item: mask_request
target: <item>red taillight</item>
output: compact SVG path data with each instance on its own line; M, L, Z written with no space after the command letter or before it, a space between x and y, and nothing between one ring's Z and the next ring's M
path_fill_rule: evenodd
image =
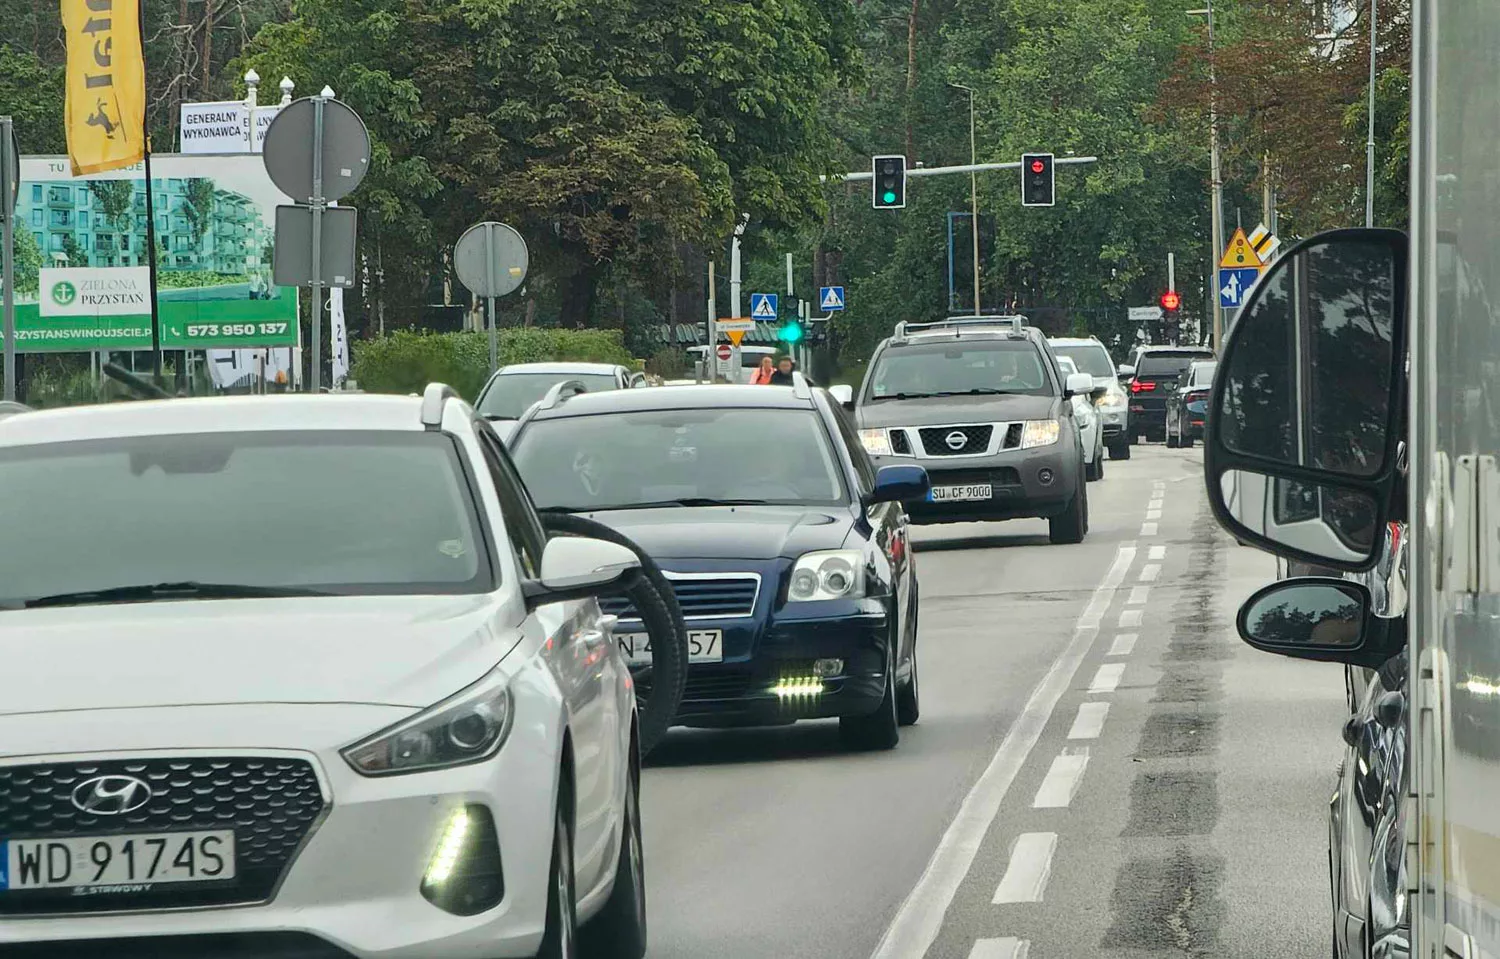
M1134 393L1149 392L1156 390L1156 382L1144 382L1137 380L1131 383L1131 390Z

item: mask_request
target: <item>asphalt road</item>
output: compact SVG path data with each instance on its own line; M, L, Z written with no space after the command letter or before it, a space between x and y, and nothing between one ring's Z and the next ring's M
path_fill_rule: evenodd
M921 528L916 535L921 608L922 719L890 754L850 755L841 751L834 722L745 731L675 731L650 759L643 796L652 959L1009 959L1098 956L1325 956L1330 938L1325 815L1340 752L1344 694L1339 668L1268 657L1243 646L1234 634L1233 614L1244 597L1276 576L1272 557L1238 546L1213 523L1202 490L1201 453L1151 446L1107 467L1106 479L1090 486L1092 531L1082 546L1050 546L1040 522Z

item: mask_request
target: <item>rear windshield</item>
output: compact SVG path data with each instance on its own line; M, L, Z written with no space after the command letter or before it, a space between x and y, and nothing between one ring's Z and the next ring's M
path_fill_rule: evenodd
M613 374L547 373L503 373L493 379L478 402L478 413L492 419L519 419L531 405L542 399L553 386L566 381L580 381L588 392L599 392L617 389L618 384Z
M1136 375L1142 377L1165 376L1181 376L1195 362L1201 362L1212 358L1212 354L1201 352L1154 352L1143 355Z
M1053 344L1052 348L1055 355L1072 359L1079 371L1097 378L1109 378L1115 376L1115 370L1110 356L1102 344L1063 345Z
M473 593L495 588L487 545L481 534L471 489L451 438L439 433L319 431L235 432L131 437L0 448L0 528L0 606L16 607L43 597L184 582L351 594Z

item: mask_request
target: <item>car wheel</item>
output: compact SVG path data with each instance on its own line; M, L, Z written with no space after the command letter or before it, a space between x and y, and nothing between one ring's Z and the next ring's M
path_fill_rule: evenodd
M1118 460L1129 460L1131 457L1132 440L1123 438L1109 446L1109 454L1111 459Z
M1049 519L1049 539L1054 544L1077 544L1084 540L1088 527L1088 512L1086 482L1079 482L1075 494L1066 511L1062 515Z
M1194 437L1189 433L1182 433L1180 440L1180 444L1181 448L1190 449L1194 447L1195 441Z
M1104 473L1104 463L1103 450L1099 449L1096 453L1092 462L1086 465L1086 481L1091 482L1102 480Z
M899 725L895 679L894 643L892 644L885 673L884 693L879 705L873 712L867 715L840 717L840 735L846 746L859 750L886 750L894 748L899 742Z
M639 771L633 764L625 805L621 847L614 886L610 897L600 914L591 921L585 931L584 944L588 955L597 959L643 959L647 949L646 887L639 807Z
M545 928L541 946L536 959L578 959L577 925L571 830L560 797L555 816L554 833Z

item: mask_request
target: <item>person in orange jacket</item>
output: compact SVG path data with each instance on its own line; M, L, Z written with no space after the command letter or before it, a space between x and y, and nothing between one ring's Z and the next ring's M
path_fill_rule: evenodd
M775 372L775 365L770 355L762 356L759 367L753 371L750 381L750 385L769 385Z

